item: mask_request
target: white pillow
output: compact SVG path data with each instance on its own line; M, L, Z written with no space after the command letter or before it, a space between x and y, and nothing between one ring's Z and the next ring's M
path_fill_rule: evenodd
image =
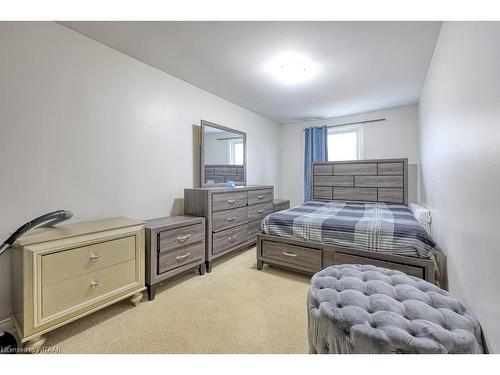
M431 222L431 214L429 209L416 203L411 203L410 202L409 207L412 213L420 224L424 227L429 234L430 234L431 230L430 226Z

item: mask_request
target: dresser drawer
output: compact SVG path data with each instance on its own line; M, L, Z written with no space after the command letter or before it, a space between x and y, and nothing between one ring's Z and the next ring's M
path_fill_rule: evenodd
M274 212L274 206L273 202L268 202L260 204L256 205L250 206L248 208L248 218L251 222L251 220L262 219L268 215Z
M259 219L259 220L252 221L247 224L248 231L248 235L249 239L256 239L257 234L260 233L260 226L262 222L263 221Z
M301 246L287 245L284 248L283 244L269 241L264 241L262 251L262 255L263 257L280 261L305 267L309 269L319 271L321 268L322 251L314 249L299 247Z
M41 309L43 318L72 309L77 310L84 307L89 304L98 302L100 299L110 297L114 292L119 293L122 289L139 285L136 264L136 260L130 260L125 262L93 272L49 285L42 288L42 292Z
M108 241L93 245L80 247L70 250L63 251L42 256L41 266L42 286L48 285L77 276L102 269L128 260L135 259L136 245L136 236L122 238Z
M252 190L248 191L248 205L252 205L271 201L273 200L273 190L271 189L263 189L261 190Z
M181 247L196 243L203 240L205 228L201 223L163 231L158 234L158 250L162 251L167 250L172 250Z
M248 229L246 224L241 226L216 233L213 234L212 250L212 254L216 254L228 249L239 244L246 242L248 239Z
M212 210L213 212L225 210L239 207L243 207L247 205L247 192L232 192L228 193L218 193L212 195Z
M213 220L212 227L213 231L218 231L234 227L247 222L248 220L248 211L247 207L232 209L213 213Z
M182 266L195 262L199 263L201 259L202 260L204 252L204 242L199 242L190 245L175 249L176 250L160 251L158 258L158 273L162 273L176 268Z

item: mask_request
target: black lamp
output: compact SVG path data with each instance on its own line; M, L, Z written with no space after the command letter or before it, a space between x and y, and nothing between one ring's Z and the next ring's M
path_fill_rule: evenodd
M59 210L41 216L25 224L16 230L0 247L0 256L20 237L28 231L38 227L49 227L66 220L67 220L74 216L71 212L63 210ZM17 341L13 335L7 332L0 331L0 354L16 353L17 349Z

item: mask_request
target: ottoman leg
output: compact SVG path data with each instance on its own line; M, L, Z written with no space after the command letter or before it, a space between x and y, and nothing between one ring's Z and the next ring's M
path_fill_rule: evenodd
M261 260L257 260L257 268L258 270L262 270L263 269L263 265L265 263Z

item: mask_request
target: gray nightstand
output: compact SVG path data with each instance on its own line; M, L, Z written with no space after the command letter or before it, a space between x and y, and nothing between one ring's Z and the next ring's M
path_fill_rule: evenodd
M288 209L290 208L290 200L280 199L274 199L274 211L276 212Z
M203 217L185 216L174 216L148 220L145 225L146 249L146 284L149 300L153 300L155 297L156 287L158 283L171 277L197 267L202 276L205 272L205 220Z

